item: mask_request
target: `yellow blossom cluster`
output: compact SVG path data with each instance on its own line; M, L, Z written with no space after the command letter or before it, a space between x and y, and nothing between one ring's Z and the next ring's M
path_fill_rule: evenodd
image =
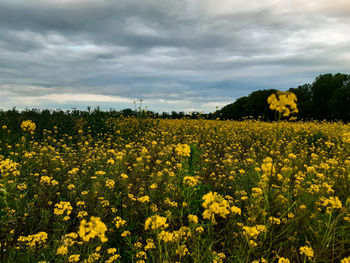
M56 254L59 255L66 255L68 252L68 247L72 246L77 243L76 239L78 238L78 234L74 232L64 235L62 243L64 244L62 245L57 249Z
M164 229L168 227L168 224L166 223L167 219L168 218L164 217L158 215L154 215L146 219L145 224L145 230L149 230Z
M175 151L178 156L186 157L190 157L191 150L189 145L187 144L182 144L180 143L176 145L175 150Z
M143 196L137 199L139 202L144 203L149 203L150 201L150 197L148 195L144 195L146 196Z
M69 201L62 201L56 204L55 203L54 214L59 216L60 215L64 215L69 216L71 213L73 209ZM68 218L69 220L69 217Z
M204 219L208 219L212 221L212 223L216 224L216 222L215 215L219 215L220 217L225 218L231 213L241 215L241 209L235 206L230 206L229 201L219 194L215 192L209 192L202 197L203 202L202 205L205 209L203 213L203 217Z
M189 222L194 222L192 223L198 224L198 216L191 214L187 216L189 217L188 218Z
M251 239L256 239L259 235L259 234L263 232L267 232L267 229L265 225L256 225L251 227L247 226L243 226L243 234L247 237Z
M21 128L23 131L34 132L36 128L36 124L32 121L30 120L26 120L21 123Z
M80 255L78 254L74 254L70 256L69 255L68 262L78 262L80 259Z
M226 257L226 255L225 254L221 252L222 253L218 253L215 251L213 251L213 257L214 255L213 263L223 263Z
M146 244L144 248L146 251L152 249L156 248L155 247L155 245L152 239L148 238L146 241L147 244Z
M52 178L54 177L45 176L41 176L40 181L41 184L54 186L59 184L58 183L57 181Z
M127 223L125 219L124 221L121 217L117 216L114 220L116 228L118 228L122 227Z
M90 216L90 220L88 223L84 218L80 223L79 229L78 233L81 239L86 242L89 242L89 240L94 238L98 236L102 243L108 241L108 238L104 235L107 230L107 229L106 225L101 221L99 217L96 217L92 216L91 218Z
M342 208L342 204L338 197L336 196L334 197L329 197L329 198L324 200L322 204L322 206L326 207L327 211L327 213L332 213L332 210L336 209L340 209Z
M34 248L44 244L46 241L48 237L47 233L45 232L39 232L39 233L31 235L25 236L20 236L18 239L19 242L23 242L24 243L29 247L33 249Z
M300 254L303 255L304 255L310 259L312 259L314 256L314 252L312 248L308 246L303 246L299 248Z
M280 257L278 261L278 263L290 263L290 260L288 258Z
M0 172L2 177L6 177L10 175L13 176L19 176L20 174L19 168L20 164L11 160L7 158L3 160L0 157Z
M163 241L164 243L173 242L177 242L182 239L188 240L186 239L190 237L191 237L191 232L190 228L186 227L182 227L178 230L172 231L173 232L169 231L162 230L158 235L158 239Z
M111 263L116 261L122 257L118 254L114 254L116 255L113 255L104 262L107 263Z
M296 113L298 113L297 104L296 105L297 98L295 94L291 92L287 91L285 92L277 91L276 94L272 94L268 97L267 101L271 110L274 110L280 113L283 117L287 117L291 114Z
M193 176L186 176L183 178L183 182L184 184L189 186L192 187L196 186L199 183L199 179Z
M113 189L115 186L115 181L112 179L106 179L105 185L107 185L105 186L111 189Z
M350 132L348 131L347 131L342 134L342 138L345 143L350 143Z

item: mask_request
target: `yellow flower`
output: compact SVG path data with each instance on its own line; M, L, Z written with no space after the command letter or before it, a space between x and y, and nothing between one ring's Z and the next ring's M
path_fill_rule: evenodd
M146 252L142 251L138 252L136 255L136 257L139 258L147 259L147 255Z
M48 176L41 176L40 181L40 183L45 184L51 185L50 184L51 178Z
M310 259L314 257L314 252L312 248L308 246L303 246L302 248L301 246L299 250L301 255L304 255Z
M23 236L19 236L18 241L24 243L31 248L34 248L43 244L46 242L48 236L46 232L39 232L39 233L31 235L26 236L28 237Z
M107 251L108 254L115 254L117 250L115 249L117 248L109 248Z
M153 183L150 187L151 189L155 189L159 186L158 185L157 183Z
M278 263L290 263L289 259L282 257L280 259L279 257Z
M183 183L186 185L193 187L197 185L199 182L199 181L196 177L192 176L185 176L183 179Z
M145 224L145 230L152 229L150 230L154 230L160 228L164 229L168 227L168 224L166 223L167 219L166 217L158 216L157 214L146 219Z
M131 234L130 231L124 231L121 235L121 237L125 237Z
M188 218L189 222L192 222L196 224L198 223L198 217L195 215L190 214L189 216L188 214Z
M68 247L63 245L64 246L61 246L57 249L56 254L59 255L66 255L68 252Z
M350 256L341 260L341 263L350 263Z
M97 172L96 170L95 175L99 176L103 176L106 175L106 172L101 170L98 171Z
M68 258L68 262L78 262L80 258L80 255L78 254L74 254L72 255Z
M270 224L274 224L278 225L281 224L281 220L278 218L273 217L269 217L268 221L269 221Z
M190 151L191 153L190 146L186 144L180 144L179 142L175 148L175 152L176 152L178 156L186 157L190 157Z
M81 222L79 229L79 235L85 242L89 242L89 240L98 237L100 238L101 242L105 242L108 240L105 235L105 233L107 229L106 225L102 222L101 221L99 217L93 217L93 215L88 223L84 218Z
M295 94L291 92L287 91L285 92L277 91L276 94L272 94L268 97L267 101L271 110L274 110L280 113L283 117L287 117L291 114L296 113L298 113L297 104L296 105L297 98Z
M173 201L172 201L167 197L164 201L164 203L168 205L173 207L177 207L178 206L177 202Z
M114 219L116 227L117 228L123 227L126 223L127 222L120 217L118 216Z
M17 187L18 190L23 190L27 189L27 185L24 183L20 183L22 184L18 184Z
M334 197L330 197L329 199L325 199L323 203L322 204L323 206L327 208L327 213L332 213L330 212L334 209L340 209L342 208L342 204L338 197L336 196Z
M146 251L150 249L154 249L155 247L154 243L152 239L147 239L146 242L147 243L145 247L144 246L144 250L146 250Z
M61 202L55 205L54 212L55 215L64 215L62 214L70 215L73 208L72 207L70 203L70 202L61 201Z
M122 257L118 254L116 254L112 256L107 260L106 259L105 263L111 263L121 258Z
M134 244L134 248L141 249L142 247L142 243L138 241L139 242L135 242Z
M350 143L350 132L344 132L342 136L343 141L347 143Z
M23 131L27 131L32 133L34 132L36 128L36 124L30 120L25 120L27 121L23 121L21 124L21 128Z
M116 162L112 159L108 159L107 161L107 165L108 164L112 165Z
M127 179L128 179L128 175L124 173L123 172L120 176L122 177L120 178Z
M166 231L162 230L158 235L159 240L161 240L166 243L171 242L175 241L174 240L174 236L173 233Z
M258 188L252 188L252 196L255 197L261 196L263 193L262 189L257 187Z
M253 240L249 240L249 246L254 247L256 247L258 244Z
M88 215L89 214L85 211L79 211L77 216L78 218L82 218Z
M78 206L85 206L85 202L83 201L77 201L76 204Z
M204 231L204 229L201 225L199 228L198 226L195 230L197 233L202 234Z
M269 157L268 157L263 160L263 164L261 166L262 171L266 174L270 175L275 173L275 168L273 164L273 160Z
M89 263L97 261L101 256L100 254L95 252L95 253L90 254L87 260L84 261L84 263Z
M243 231L244 235L250 238L256 239L260 233L265 232L267 232L267 230L266 226L262 225L257 225L252 227L246 226L243 227Z
M182 246L179 246L178 250L177 248L175 252L181 257L183 257L189 254L189 250L188 249L185 245L180 245Z
M150 197L146 195L147 196L143 196L139 198L138 197L138 201L140 201L142 203L149 203L150 201Z
M115 186L115 181L111 179L107 179L105 183L106 187L107 187L111 189L113 189Z
M224 197L219 194L215 192L210 192L206 194L202 197L204 201L202 205L205 209L206 210L202 213L204 219L208 219L212 221L213 224L217 224L216 223L215 215L218 215L224 218L231 213L237 214L241 215L241 209L235 206L231 207L229 203Z

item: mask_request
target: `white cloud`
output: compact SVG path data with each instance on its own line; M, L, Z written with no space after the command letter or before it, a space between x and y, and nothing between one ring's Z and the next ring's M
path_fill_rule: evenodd
M92 102L97 103L95 102L108 103L112 102L115 103L131 103L134 101L133 100L116 96L109 96L97 94L77 94L64 93L60 94L49 94L41 96L29 96L25 97L17 96L16 99L20 102L25 102L29 104L37 104L44 101L46 102L49 101L56 103L61 104L76 102Z

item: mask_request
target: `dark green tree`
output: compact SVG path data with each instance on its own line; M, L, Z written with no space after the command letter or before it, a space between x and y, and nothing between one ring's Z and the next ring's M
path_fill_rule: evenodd
M329 103L335 91L340 88L344 86L344 85L349 79L349 75L338 73L334 75L330 73L327 74L319 75L314 82L311 89L312 91L313 105L313 111L312 115L317 119L331 119L332 117L331 111L329 107Z
M299 119L311 119L313 114L313 102L312 85L310 84L306 84L299 86L296 88L290 88L289 91L294 93L297 97L297 104L299 112L297 115Z
M269 106L267 102L267 99L271 94L276 92L277 90L273 89L269 89L267 90L259 90L251 93L248 97L248 99L246 105L246 112L247 116L251 116L254 118L262 117L263 119L270 120L274 120L274 112L269 109Z
M331 114L334 119L346 121L350 121L350 82L347 82L344 86L336 90L333 95L331 99L330 98L329 106L331 113Z
M219 116L217 117L221 117L225 119L229 119L238 120L247 115L246 110L246 106L248 99L248 97L240 97L242 98L238 98L234 103L229 104L225 106L219 111Z

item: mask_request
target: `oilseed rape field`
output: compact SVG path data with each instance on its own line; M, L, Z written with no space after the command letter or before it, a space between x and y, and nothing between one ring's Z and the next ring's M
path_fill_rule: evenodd
M108 131L94 135L89 126L84 125L84 120L77 122L76 128L68 133L60 133L60 127L40 131L32 120L26 120L21 123L19 137L4 124L0 130L0 262L216 262L350 262L350 124L323 122L295 122L279 121L270 123L252 120L240 121L198 120L165 120L141 118L109 118ZM278 108L276 99L270 98L272 107Z

